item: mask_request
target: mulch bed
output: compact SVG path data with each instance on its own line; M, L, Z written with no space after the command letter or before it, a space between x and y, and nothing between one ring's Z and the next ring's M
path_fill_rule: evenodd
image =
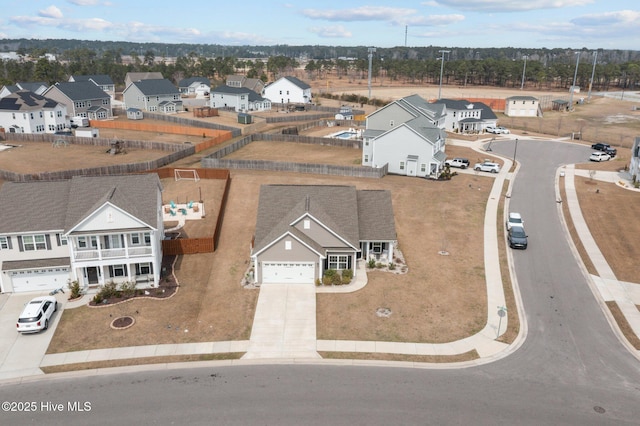
M173 266L176 259L175 255L163 256L161 268L161 279L158 287L143 289L138 289L131 295L120 294L119 296L110 297L103 300L99 303L95 303L92 299L89 303L89 306L104 306L113 305L130 299L141 298L159 298L157 299L167 298L171 296L176 292L179 285L173 272Z

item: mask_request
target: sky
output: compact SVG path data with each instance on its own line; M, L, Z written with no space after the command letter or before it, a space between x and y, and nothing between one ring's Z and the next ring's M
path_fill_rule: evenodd
M310 45L387 47L402 46L549 48L571 48L640 50L640 3L636 0L389 0L299 0L294 2L262 0L225 1L181 0L0 0L3 12L0 18L0 38L52 38L111 41L212 44L229 45Z

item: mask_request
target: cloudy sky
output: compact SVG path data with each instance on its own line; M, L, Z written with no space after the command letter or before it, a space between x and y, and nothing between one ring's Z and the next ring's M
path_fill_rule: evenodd
M640 49L640 3L636 0L388 0L305 0L292 2L264 0L221 1L183 0L177 1L149 0L0 0L3 12L0 18L0 38L55 38L144 42L191 43L234 45L269 45L278 44L394 47L405 45L412 46L476 47L571 48Z

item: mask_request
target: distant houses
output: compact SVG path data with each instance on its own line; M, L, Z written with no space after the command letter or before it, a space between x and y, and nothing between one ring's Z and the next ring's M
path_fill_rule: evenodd
M133 108L137 108L143 111L169 113L183 112L184 108L180 93L177 87L167 79L150 79L134 81L124 89L123 94L125 109Z
M311 86L308 84L295 77L287 76L279 79L265 86L263 95L273 103L279 103L283 104L290 103L312 103L313 99L312 100Z
M64 130L68 126L69 122L66 105L33 92L21 90L4 97L0 100L0 128L9 133L53 133Z
M78 82L65 82L57 83L49 87L42 95L67 106L68 113L70 117L83 117L92 120L100 120L112 118L112 111L111 96L98 87L94 82L88 81L82 81Z
M535 117L543 115L538 98L531 96L512 96L505 99L505 108L504 115L512 117Z

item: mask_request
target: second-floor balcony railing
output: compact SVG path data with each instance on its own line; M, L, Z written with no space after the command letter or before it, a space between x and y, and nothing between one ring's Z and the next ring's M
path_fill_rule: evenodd
M147 256L152 254L152 246L143 246L141 247L115 248L98 250L96 249L89 249L75 250L74 255L75 259L80 261L87 260L109 259L120 258L128 258L142 256Z

